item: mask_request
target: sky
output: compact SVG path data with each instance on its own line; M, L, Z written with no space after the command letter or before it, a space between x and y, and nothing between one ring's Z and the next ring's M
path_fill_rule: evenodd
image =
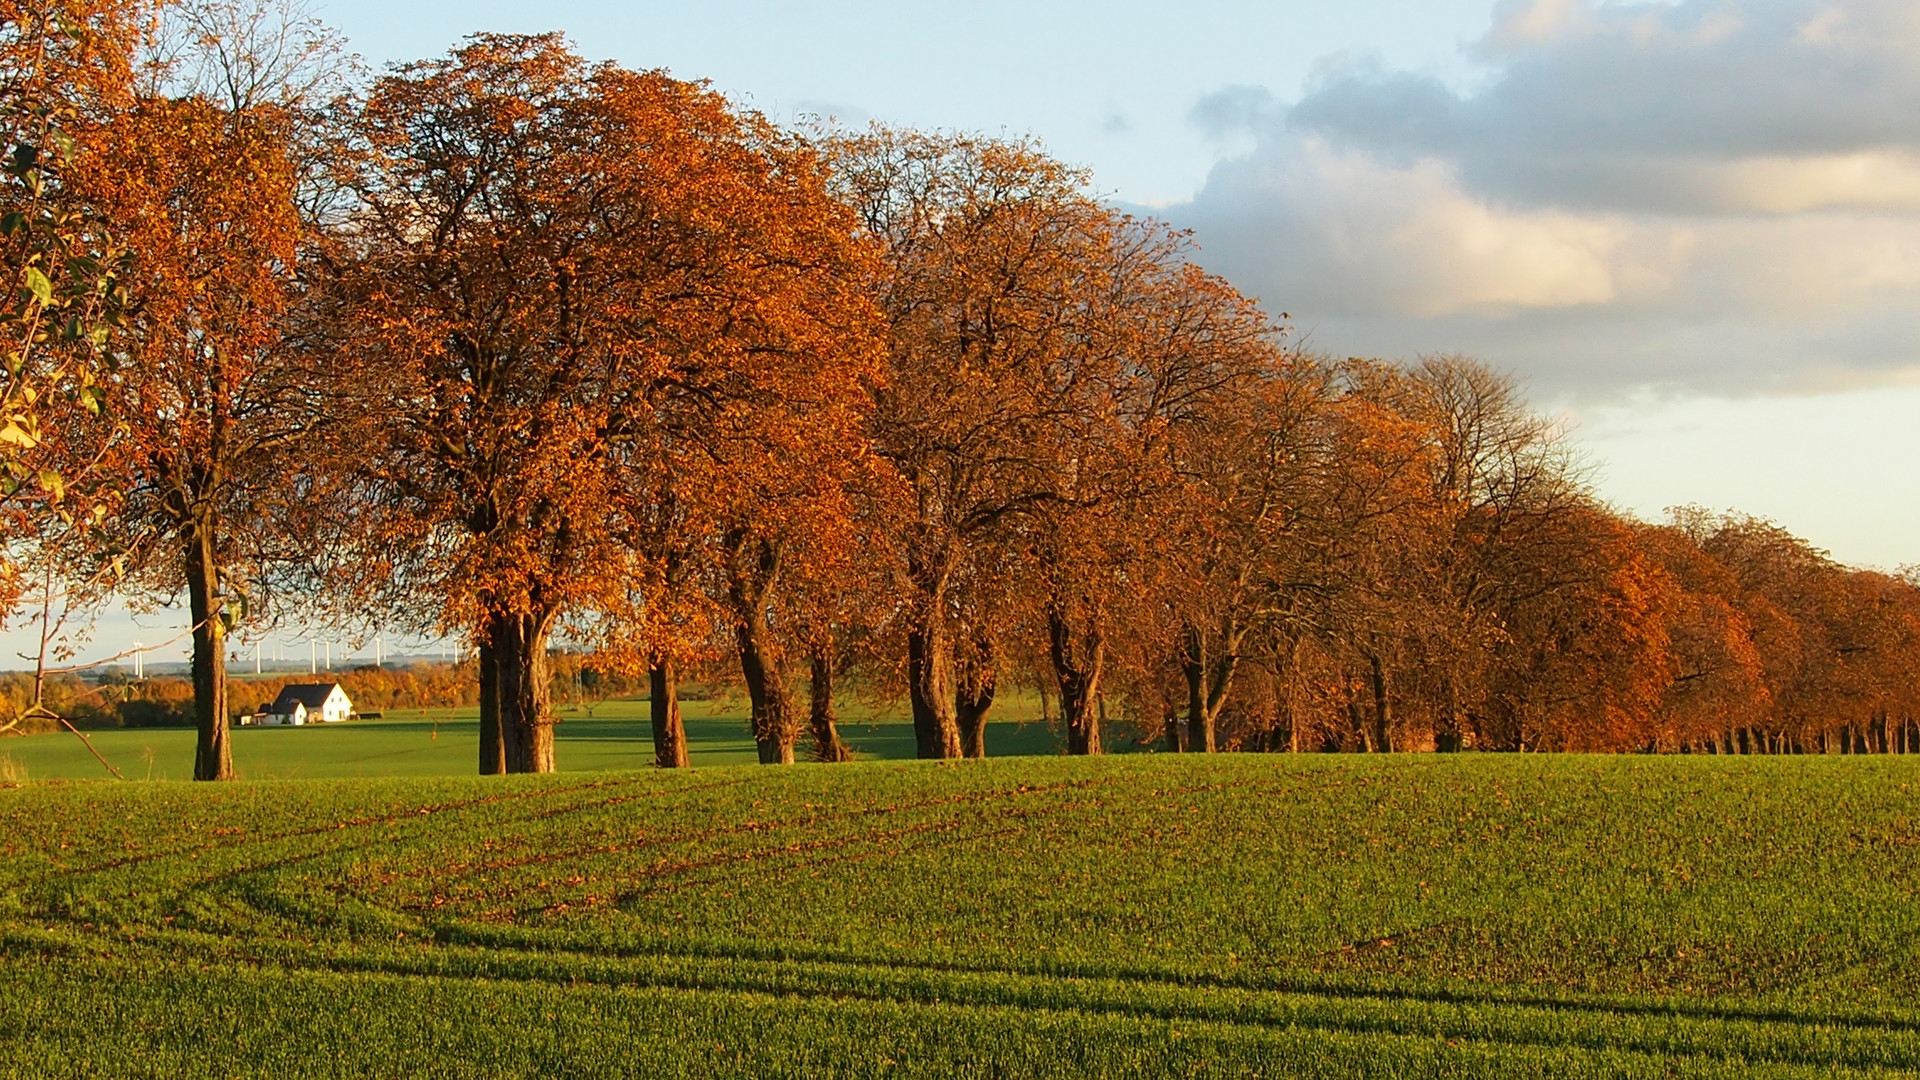
M976 0L960 3L709 0L702 2L335 0L314 7L372 67L442 54L469 32L564 30L586 56L698 79L783 123L810 117L1037 136L1056 157L1089 170L1098 193L1195 231L1202 263L1289 318L1298 342L1329 355L1409 359L1428 353L1466 353L1519 376L1539 407L1562 417L1590 463L1599 493L1618 508L1654 520L1670 505L1697 504L1766 516L1850 564L1891 569L1920 560L1920 396L1920 4L1910 0L1691 0L1609 4L1586 0L1189 0L1183 3ZM133 632L103 625L96 652Z

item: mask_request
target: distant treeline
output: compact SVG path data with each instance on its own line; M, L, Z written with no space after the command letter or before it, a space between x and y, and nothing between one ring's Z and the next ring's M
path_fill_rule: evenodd
M478 703L479 685L475 665L419 661L403 664L231 679L228 696L233 718L263 711L287 685L339 682L359 712L470 707ZM43 700L49 708L82 728L194 726L193 686L188 678L163 675L134 681L121 670L89 675L65 673L48 677ZM554 701L589 708L605 700L646 694L646 680L595 668L590 659L575 651L559 650L549 655L550 693ZM26 710L33 699L33 676L25 672L0 673L0 727ZM30 719L0 734L38 734L58 728L57 720ZM705 697L707 688L698 684L682 684L679 696L691 700Z
M235 716L260 712L276 698L284 686L320 682L339 682L359 712L468 706L478 703L478 685L473 666L417 661L404 666L378 667L366 666L317 674L279 675L230 681L229 700ZM193 686L189 679L169 675L134 681L115 672L92 682L70 673L50 677L44 694L47 706L83 728L193 726L195 722ZM24 711L33 699L33 675L16 672L0 675L0 724ZM54 720L29 720L13 730L26 735L54 729Z

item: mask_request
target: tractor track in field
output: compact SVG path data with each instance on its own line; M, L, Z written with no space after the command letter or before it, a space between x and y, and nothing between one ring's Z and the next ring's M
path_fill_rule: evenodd
M1049 968L1018 968L930 959L894 958L780 946L765 951L722 947L650 950L571 947L544 935L480 934L469 937L461 932L481 927L438 927L436 940L478 950L497 948L513 954L570 956L585 962L704 961L719 963L808 965L983 977L997 976L1076 983L1110 983L1222 992L1280 994L1336 1000L1363 1000L1492 1009L1523 1009L1574 1014L1605 1014L1716 1023L1744 1023L1813 1029L1840 1028L1920 1035L1920 1016L1893 1017L1860 1013L1809 1014L1785 1008L1734 1005L1718 1007L1679 1001L1666 1002L1600 997L1558 996L1353 983L1265 972L1238 977L1199 972L1110 969L1061 965Z
M709 954L487 950L441 946L386 956L283 943L251 943L188 937L227 954L183 961L174 953L166 962L215 971L230 966L382 977L612 989L652 989L698 994L745 994L799 1001L851 1001L1110 1017L1269 1031L1308 1031L1579 1052L1621 1052L1648 1056L1905 1074L1920 1060L1920 1037L1920 1021L1864 1017L1808 1017L1781 1010L1699 1010L1648 1003L1507 998L1434 990L1268 984L1261 986L1163 973L1068 974L885 960L776 960L715 951ZM114 955L122 963L138 950L121 940ZM18 938L0 943L0 953L26 951Z

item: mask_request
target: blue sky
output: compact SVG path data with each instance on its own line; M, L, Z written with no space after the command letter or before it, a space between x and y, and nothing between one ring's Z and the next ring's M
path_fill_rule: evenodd
M1342 3L1194 1L1179 3L976 0L954 3L741 1L695 3L517 2L429 3L416 0L334 0L315 9L372 65L435 55L472 30L566 31L586 55L708 80L735 99L785 121L800 113L825 113L859 123L873 117L901 124L1038 134L1060 157L1096 168L1100 186L1129 201L1151 204L1186 200L1203 181L1220 148L1188 115L1202 96L1239 83L1297 90L1317 64L1344 51L1449 79L1471 79L1475 73L1458 46L1484 32L1488 0L1346 0Z
M1428 352L1465 352L1521 375L1542 407L1562 413L1591 459L1602 496L1646 518L1682 502L1765 515L1855 565L1920 564L1920 298L1920 5L1910 0L1683 0L1677 3L1602 3L1587 0L1354 0L1323 2L786 2L655 3L340 0L315 8L373 66L440 54L470 31L566 31L586 55L700 79L782 122L806 116L1038 135L1056 156L1091 169L1099 191L1195 230L1205 263L1292 320L1308 345L1332 354L1405 358ZM98 633L94 653L182 621L162 611L137 631L116 616Z

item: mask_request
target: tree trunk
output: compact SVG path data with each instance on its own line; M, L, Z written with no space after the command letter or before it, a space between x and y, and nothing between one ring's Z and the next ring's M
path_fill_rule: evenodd
M500 698L500 682L498 670L498 655L493 645L493 623L489 620L482 632L482 642L478 649L478 674L480 689L479 771L481 775L500 775L506 772L505 744L501 734L501 719L511 711Z
M649 658L649 708L657 766L663 768L686 768L688 764L687 741L677 693L678 673L671 657L656 653Z
M185 564L192 621L192 678L198 731L194 775L196 780L233 780L224 668L224 628L218 608L218 566L213 522L210 517L195 524L186 538Z
M791 738L783 739L776 737L756 737L756 747L759 763L765 765L790 765L794 763L794 743Z
M982 758L986 756L985 731L988 713L995 699L997 684L997 672L990 645L982 645L984 656L973 657L956 679L955 710L963 757Z
M1278 671L1275 681L1275 694L1280 710L1287 726L1287 752L1298 754L1302 752L1300 719L1296 707L1297 700L1296 695L1300 677L1299 666L1300 641L1294 638L1288 645L1285 666Z
M1197 627L1188 626L1182 666L1189 692L1187 745L1191 752L1215 753L1218 746L1217 723L1229 694L1239 658L1238 651L1244 632L1228 622L1222 629L1220 654L1209 660L1205 637Z
M782 545L740 528L730 535L729 591L735 614L736 643L751 705L751 724L761 764L792 764L797 723L783 663L768 620L768 606L772 601L782 563Z
M913 714L918 756L924 759L961 757L962 753L957 718L953 711L953 684L950 649L943 630L937 623L933 625L923 625L908 632L909 694Z
M787 687L784 668L769 641L764 627L749 627L742 625L735 630L743 673L751 703L751 722L760 764L791 764L797 728L790 693Z
M913 715L918 756L923 759L945 759L963 756L957 718L953 710L954 694L953 659L945 617L946 571L916 558L910 563L909 574L918 594L907 635L909 697Z
M551 677L547 652L548 621L529 614L520 616L519 647L515 660L513 724L503 725L508 750L507 771L518 773L550 773L556 771L554 748L554 717L551 706Z
M1455 683L1451 674L1443 672L1439 730L1435 734L1435 751L1442 753L1458 752L1461 747L1461 724Z
M852 760L851 752L838 734L833 698L834 660L831 646L819 646L814 649L811 657L809 686L810 722L816 745L816 757L823 762L843 762Z
M548 773L556 771L547 644L551 616L497 610L490 618L485 652L489 652L494 681L490 696L495 703L501 764L505 773ZM483 755L486 750L483 725Z
M1267 742L1268 752L1297 751L1297 746L1291 689L1291 679L1274 687L1274 725Z
M1345 697L1345 706L1348 716L1349 726L1352 736L1359 740L1364 750L1370 753L1374 751L1370 727L1363 715L1354 680L1349 678Z
M1187 726L1187 746L1190 752L1212 753L1216 751L1215 717L1207 707L1207 662L1204 637L1197 628L1188 627L1182 663L1182 669L1188 691Z
M1094 755L1102 753L1099 710L1099 686L1104 660L1104 639L1097 627L1092 627L1083 635L1075 632L1061 606L1056 601L1048 610L1050 650L1059 690L1062 716L1067 730L1069 755Z
M1384 753L1391 751L1390 730L1391 719L1389 699L1383 665L1378 655L1368 653L1370 668L1370 684L1374 705L1372 718L1373 726L1372 740L1374 752Z

